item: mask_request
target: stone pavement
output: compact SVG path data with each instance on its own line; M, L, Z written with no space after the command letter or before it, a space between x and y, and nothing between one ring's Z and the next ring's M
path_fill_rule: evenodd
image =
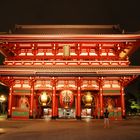
M0 133L0 140L23 140L21 139L28 140L57 140L108 140L139 140L140 138L140 119L135 118L135 119L124 120L120 121L110 121L110 125L111 124L110 128L103 128L103 120L95 120L85 119L80 121L80 120L69 119L51 120L48 119L44 120L26 120L22 121L10 120L4 120L0 121L0 129L3 129L4 133Z

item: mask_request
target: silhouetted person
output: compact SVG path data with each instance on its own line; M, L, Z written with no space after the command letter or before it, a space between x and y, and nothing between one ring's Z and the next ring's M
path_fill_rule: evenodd
M106 109L104 113L104 128L108 127L109 129L109 113L107 109Z

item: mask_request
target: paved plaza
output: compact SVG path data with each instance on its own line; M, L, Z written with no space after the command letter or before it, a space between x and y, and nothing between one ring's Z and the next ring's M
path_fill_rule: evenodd
M136 118L134 119L130 119L118 121L110 121L111 126L109 127L111 128L104 128L103 125L103 120L94 120L86 119L82 120L66 119L52 120L48 119L40 120L22 120L24 121L18 120L0 120L0 140L52 140L140 140L140 119Z

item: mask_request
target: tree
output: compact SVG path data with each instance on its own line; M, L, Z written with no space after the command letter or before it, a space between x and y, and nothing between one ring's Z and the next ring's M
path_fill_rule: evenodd
M129 110L131 110L131 104L128 102L131 100L135 101L138 106L140 106L140 76L125 88L126 98L126 108ZM138 109L138 112L140 112L140 109ZM129 108L128 106L129 104Z

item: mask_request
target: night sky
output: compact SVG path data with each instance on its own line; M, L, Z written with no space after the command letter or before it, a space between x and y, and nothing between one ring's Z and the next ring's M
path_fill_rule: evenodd
M130 32L132 31L136 31L140 30L140 10L139 12L140 4L140 0L0 0L0 31L6 30L13 26L15 24L120 24L125 30Z
M129 32L133 32L140 31L140 0L0 0L0 31L7 31L11 28L16 24L120 24L120 25L125 31ZM140 58L139 60L140 53L140 49L138 49L130 58L131 64L134 65L140 65Z

